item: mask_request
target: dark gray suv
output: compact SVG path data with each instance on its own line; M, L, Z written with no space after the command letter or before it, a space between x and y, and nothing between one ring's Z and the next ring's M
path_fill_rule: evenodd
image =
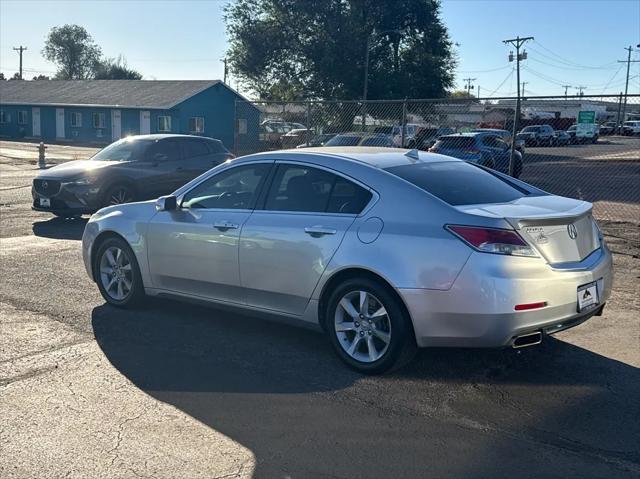
M42 172L32 181L33 210L50 212L59 217L70 217L93 213L104 206L153 198L170 193L197 176L233 157L219 140L197 136L164 134L133 136L117 141L103 149L88 160L78 160L61 164Z

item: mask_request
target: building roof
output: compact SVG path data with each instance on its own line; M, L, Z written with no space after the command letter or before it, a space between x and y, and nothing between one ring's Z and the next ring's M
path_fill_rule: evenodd
M216 84L221 84L229 88L218 80L55 80L47 80L25 81L13 80L0 82L0 103L5 104L76 106L128 107L133 108L170 109L185 100Z

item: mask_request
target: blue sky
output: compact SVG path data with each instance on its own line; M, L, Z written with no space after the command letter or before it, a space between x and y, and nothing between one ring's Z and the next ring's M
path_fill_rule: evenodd
M522 76L527 94L563 94L565 84L571 85L569 93L577 93L576 87L585 85L584 94L617 93L624 88L625 67L615 61L627 58L623 47L640 44L640 0L444 0L442 10L443 19L457 48L460 61L457 74L458 86L463 86L462 78L477 78L473 83L483 96L515 93L516 87L513 65L506 61L510 48L501 41L518 35L535 37L535 41L525 45L530 58L523 65ZM11 48L20 44L28 47L24 57L25 77L30 78L37 73L52 74L56 67L45 61L40 54L48 31L52 26L75 23L85 26L106 55L114 57L124 53L129 65L141 71L147 79L222 79L226 39L222 14L226 0L163 1L159 0L85 0L65 1L43 0L0 0L0 70L9 77L18 69L18 55ZM630 92L640 93L640 63L634 63L631 70ZM637 50L631 57L640 59Z

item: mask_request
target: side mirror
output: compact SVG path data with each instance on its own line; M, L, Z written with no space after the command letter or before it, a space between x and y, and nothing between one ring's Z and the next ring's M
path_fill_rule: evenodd
M156 207L157 211L173 211L177 210L177 200L176 196L170 195L159 197L156 201Z

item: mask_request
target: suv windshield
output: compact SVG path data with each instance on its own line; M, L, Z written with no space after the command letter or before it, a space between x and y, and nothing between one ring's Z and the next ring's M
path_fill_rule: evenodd
M421 163L386 168L387 171L413 184L453 206L464 205L494 203L507 203L526 196L528 192L515 186L479 167L465 162L453 161L449 162Z
M523 129L522 132L539 132L541 129L541 127L537 126L528 126Z
M140 140L122 139L104 148L90 159L94 161L136 161L141 159L144 153L150 145L155 142L152 140Z

